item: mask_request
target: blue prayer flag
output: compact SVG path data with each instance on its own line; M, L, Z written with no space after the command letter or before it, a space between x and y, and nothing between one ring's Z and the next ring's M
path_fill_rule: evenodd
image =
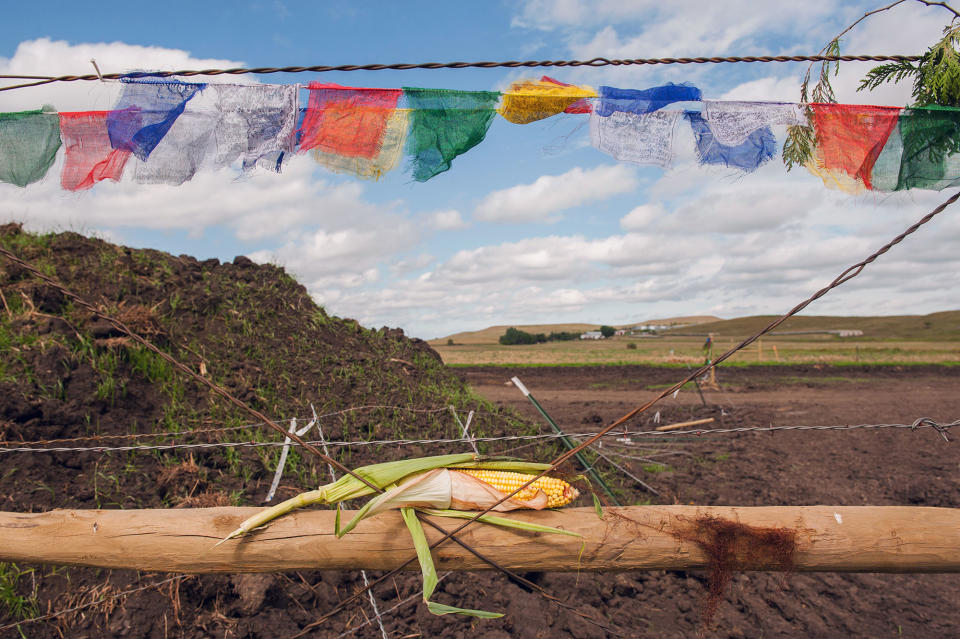
M184 83L177 81L149 82L125 82L123 92L117 105L107 117L108 134L112 148L130 151L140 160L145 161L176 120L183 112L188 101L205 88L207 84L197 83Z
M606 117L617 111L633 113L640 115L658 110L671 103L686 101L699 101L703 98L701 91L696 87L688 83L675 84L669 83L662 86L642 90L622 89L605 86L600 86L600 99L596 109L598 115Z
M766 126L754 131L739 145L724 145L717 141L711 129L700 113L693 111L686 111L684 115L690 123L696 140L700 164L711 164L737 168L747 172L751 172L773 157L777 147L776 140L770 127Z

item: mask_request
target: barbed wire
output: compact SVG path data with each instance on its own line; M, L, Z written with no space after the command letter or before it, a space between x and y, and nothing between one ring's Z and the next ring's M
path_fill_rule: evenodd
M896 423L842 425L803 425L739 427L720 429L706 429L665 431L622 431L606 433L605 437L615 437L620 440L631 437L644 438L670 438L695 436L699 438L711 436L753 432L804 431L832 431L902 429L914 430L931 427L943 437L950 428L960 427L960 420L942 424L925 417L908 424ZM227 448L251 448L300 446L295 442L272 441L268 442L244 441L240 442L215 442L112 447L101 446L91 447L26 447L0 448L0 453L27 452L115 452L192 449ZM310 445L325 444L330 447L393 446L433 445L467 443L465 438L436 438L432 439L396 439L337 441L307 440ZM507 441L537 441L563 438L563 434L545 433L541 434L486 437L471 437L473 441L487 443ZM599 432L569 433L564 435L573 438L589 438L597 436ZM0 442L5 445L12 442Z
M1 79L27 79L36 81L10 86L0 87L0 91L4 91L39 86L56 82L94 81L180 76L184 77L255 74L348 72L355 71L461 69L470 68L488 69L493 68L579 67L635 66L736 63L867 61L874 62L911 62L921 60L921 55L819 55L808 55L680 57L617 59L598 57L587 60L551 60L456 62L429 63L354 64L241 68L115 73L50 76L46 75L22 75L10 74L0 75Z
M248 430L265 426L264 422L257 422L243 425L181 431L157 431L149 433L97 434L68 438L64 438L30 441L20 441L0 440L0 446L9 445L34 446L81 441L116 439L160 438L167 437L180 437L192 435ZM364 405L318 415L317 419L327 418L361 410L384 409L417 413L435 413L448 412L450 407L431 409L420 409L400 406L378 405ZM479 414L499 416L497 414L485 411L473 411ZM297 417L296 419L310 419Z

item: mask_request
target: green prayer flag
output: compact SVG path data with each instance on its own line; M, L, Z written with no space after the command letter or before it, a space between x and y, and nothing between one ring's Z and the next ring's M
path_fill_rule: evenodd
M407 104L412 110L408 149L412 157L412 174L416 181L423 182L450 169L452 159L482 142L493 120L500 93L496 92L409 88L404 87Z
M940 190L960 183L960 109L948 107L931 106L904 110L899 119L899 130L902 147L898 181L895 188L901 190L916 188Z
M23 187L39 180L44 176L52 164L61 144L59 117L57 113L36 110L20 112L0 113L0 181Z

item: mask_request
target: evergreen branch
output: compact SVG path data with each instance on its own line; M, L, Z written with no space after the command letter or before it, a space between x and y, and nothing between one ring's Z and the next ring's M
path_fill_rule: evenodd
M917 72L917 68L910 62L895 62L893 63L881 65L870 70L858 86L857 91L872 90L883 84L888 82L897 83L907 77L911 77Z

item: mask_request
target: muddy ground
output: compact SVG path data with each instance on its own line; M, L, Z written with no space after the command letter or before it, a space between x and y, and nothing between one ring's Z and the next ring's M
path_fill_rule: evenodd
M622 458L615 458L661 493L652 502L746 506L814 504L960 506L960 442L945 443L933 430L890 430L790 431L709 436L648 445L661 449L660 468ZM725 369L718 374L721 391L704 391L703 400L693 387L661 402L661 424L714 416L712 427L910 423L923 415L944 423L960 417L960 369L939 367L849 367L793 366ZM751 574L737 575L706 636L784 637L791 636L844 637L954 637L960 635L960 579L955 575L822 574ZM461 375L486 397L536 420L536 411L508 380L516 374L553 417L568 430L585 432L614 421L684 375L682 370L639 367L564 368L458 368ZM643 637L693 636L702 630L703 574L654 573L610 576L581 587L580 598ZM639 430L653 427L654 409L631 424ZM543 585L562 591L565 577L546 576ZM635 454L628 449L606 447L608 453Z
M735 574L714 619L705 625L706 577L698 571L595 575L533 574L527 576L619 629L624 636L651 637L901 637L954 637L960 635L960 580L954 575L824 574ZM624 500L636 502L729 505L914 505L960 507L960 443L945 443L935 431L881 430L777 432L687 437L652 443L656 464L615 457L661 494L652 496L613 471L606 473ZM195 576L120 598L102 596L161 581L166 575L36 567L44 587L42 604L51 612L100 600L97 604L57 618L22 626L25 636L291 637L362 584L360 575L309 571L287 575ZM711 427L909 423L921 416L948 423L960 416L960 367L869 368L793 366L722 369L719 391L687 389L660 405L660 423L714 417ZM449 575L439 585L436 600L461 606L506 611L505 619L488 621L431 616L417 603L418 575L403 576L376 591L382 612L413 596L407 603L383 614L387 637L598 637L613 636L491 573ZM534 409L508 380L516 374L567 432L589 432L621 416L682 376L683 370L640 367L460 368L455 372L490 401L539 422ZM351 607L307 637L382 637L367 604ZM630 429L651 429L654 410L631 423ZM617 448L604 446L608 454L636 454L635 444ZM491 450L510 451L512 443L499 443ZM53 466L69 461L50 457ZM20 586L29 590L29 577Z
M684 376L684 369L629 367L448 369L428 345L387 327L375 330L327 314L313 303L305 289L281 269L239 257L229 264L124 247L70 233L31 236L15 225L0 226L0 245L132 327L165 352L254 407L278 419L307 418L315 405L328 438L354 443L331 450L347 466L465 450L463 443L356 445L372 439L456 439L461 433L448 410L477 411L470 430L478 437L501 438L549 431L541 418L507 380L517 373L567 432L589 432L609 423ZM67 447L61 452L0 452L0 511L37 512L58 508L175 508L262 504L279 457L278 448L224 447L224 442L276 442L278 437L265 431L62 293L11 261L0 262L0 447ZM603 461L597 465L622 503L688 503L726 505L877 504L960 507L960 449L929 429L755 433L677 438L653 443L654 450L605 443L603 450L657 493L652 493ZM751 574L735 576L712 620L705 622L706 578L698 571L613 574L530 574L526 577L618 630L614 634L639 637L960 636L958 579L949 575L853 575ZM304 571L287 574L178 576L0 562L0 637L292 637L362 586L361 573ZM729 368L720 372L720 389L700 396L692 387L659 406L661 423L709 417L717 427L911 422L921 416L944 422L960 418L960 367L862 368L789 367ZM392 578L375 591L385 630L371 622L371 604L351 605L306 637L604 637L606 632L493 573L452 574L442 579L434 600L455 606L504 611L503 620L431 616L419 602L420 571ZM327 467L314 458L293 452L276 496L283 499L327 481ZM557 442L531 444L503 439L481 444L481 450L547 461L559 453ZM206 448L145 450L142 445L205 444ZM650 429L655 410L635 420L629 428ZM104 450L132 444L137 450Z

